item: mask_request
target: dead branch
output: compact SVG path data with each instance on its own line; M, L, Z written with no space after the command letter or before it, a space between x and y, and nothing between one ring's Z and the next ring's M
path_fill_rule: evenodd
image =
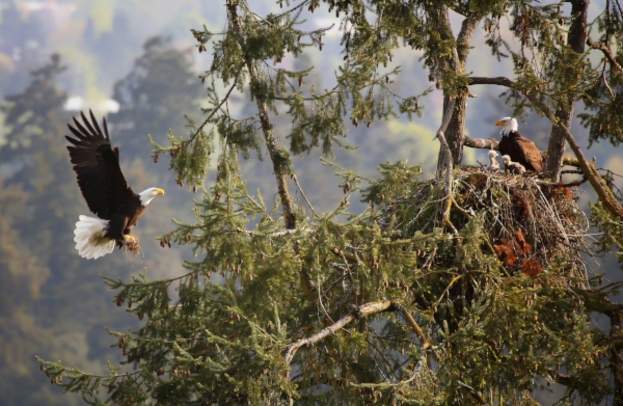
M422 342L422 350L426 350L432 346L431 341L412 315L401 305L388 300L381 300L383 301L370 302L357 307L354 311L321 330L317 333L309 337L300 339L288 346L286 351L285 358L287 365L290 365L298 350L303 347L312 346L327 337L335 334L340 330L353 321L359 318L363 318L387 311L399 311L403 316L410 327Z
M471 147L469 148L483 149L492 150L490 149L498 150L498 141L494 139L476 138L472 138L466 135L464 142L464 146Z
M318 216L318 214L315 210L309 198L308 198L301 185L296 174L293 173L291 176L300 193L302 197L314 216Z
M290 365L297 351L302 347L311 346L329 336L334 334L356 319L359 318L363 318L389 310L392 306L392 302L388 300L381 300L383 301L372 302L364 304L358 307L350 314L343 317L331 325L323 329L317 333L307 338L300 339L288 346L285 357L287 365Z
M407 309L406 309L401 305L394 303L393 307L397 309L401 312L403 316L414 332L422 342L422 350L426 350L432 346L431 340L429 339L424 331Z
M511 88L515 88L515 82L507 78L502 76L496 77L468 77L468 85L496 85L503 86Z
M610 47L603 43L598 43L594 42L587 38L586 44L593 49L601 51L609 62L612 68L618 72L619 74L623 74L623 66L620 65L616 59Z

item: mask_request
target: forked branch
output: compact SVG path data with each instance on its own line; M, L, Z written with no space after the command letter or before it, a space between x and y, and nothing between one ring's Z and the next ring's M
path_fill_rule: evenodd
M331 325L326 327L310 337L303 338L296 341L288 346L285 355L286 364L289 366L292 362L298 350L303 347L311 346L330 336L335 334L356 319L365 318L380 313L388 311L397 311L401 312L406 322L421 341L423 350L430 348L432 344L430 340L412 315L402 306L389 300L380 300L382 301L370 302L362 305L358 307L351 313L341 318Z

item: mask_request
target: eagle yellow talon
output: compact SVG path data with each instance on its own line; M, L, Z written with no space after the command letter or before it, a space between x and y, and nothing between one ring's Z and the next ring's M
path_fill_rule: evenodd
M124 242L128 244L136 244L137 242L137 238L131 235L127 234L125 235L124 236Z
M130 252L135 254L139 252L140 248L140 246L137 238L131 235L127 234L123 236L125 248Z

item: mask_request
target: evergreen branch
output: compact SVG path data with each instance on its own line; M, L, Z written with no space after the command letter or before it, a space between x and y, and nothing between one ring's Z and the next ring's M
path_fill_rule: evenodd
M196 137L211 120L214 116L227 101L229 97L235 88L242 69L240 69L236 75L232 84L225 95L204 121L200 125L187 142L189 143L193 141Z
M253 94L257 106L260 123L270 157L273 164L273 168L284 213L286 228L291 229L296 228L296 219L294 213L293 205L287 184L287 179L289 159L284 155L284 151L279 147L275 138L272 132L272 126L268 112L268 106L264 96L260 94ZM251 89L253 89L255 83L259 83L257 68L254 61L247 51L243 42L243 33L237 12L238 1L234 0L227 0L227 7L231 24L239 45L244 54L245 64L249 73L251 84Z
M280 147L272 131L272 125L268 111L268 106L265 95L254 92L255 84L260 83L256 63L247 50L240 21L237 10L238 6L238 0L227 0L226 4L229 22L244 57L244 61L249 74L251 93L251 97L255 99L259 118L267 149L272 162L274 174L281 203L286 228L291 230L296 228L297 223L294 211L294 206L288 188L287 176L294 173L291 168L291 162L287 151ZM303 268L300 272L300 279L302 288L312 303L315 299L313 285L307 270ZM296 252L300 249L295 241L294 246Z
M388 300L381 300L383 301L372 302L364 304L358 307L350 314L343 317L331 325L323 329L317 333L307 338L300 339L288 346L285 356L286 363L289 367L297 351L302 347L305 347L313 345L327 337L335 334L340 330L353 321L359 318L363 318L387 311L392 309L392 302Z

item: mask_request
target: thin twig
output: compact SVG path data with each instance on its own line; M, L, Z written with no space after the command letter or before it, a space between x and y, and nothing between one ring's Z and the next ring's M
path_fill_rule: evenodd
M235 88L242 69L242 67L236 75L232 84L227 92L216 107L212 111L208 116L200 125L187 142L192 142L196 137L211 120L213 117L221 108L229 98L229 97Z
M303 189L300 183L296 174L292 174L292 178L300 193L307 205L310 209L312 211L313 215L317 217L318 215L306 194Z

